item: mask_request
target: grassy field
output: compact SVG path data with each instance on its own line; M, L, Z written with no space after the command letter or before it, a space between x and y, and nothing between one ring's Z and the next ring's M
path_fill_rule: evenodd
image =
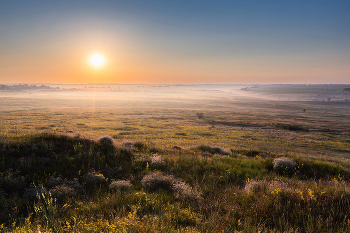
M350 220L348 213L350 206L349 180L350 176L350 105L342 91L345 86L308 86L296 87L288 86L250 87L239 92L201 91L202 87L189 95L154 98L97 99L93 100L7 96L0 97L0 229L5 232L35 232L39 231L66 232L350 232ZM104 135L111 136L101 140Z

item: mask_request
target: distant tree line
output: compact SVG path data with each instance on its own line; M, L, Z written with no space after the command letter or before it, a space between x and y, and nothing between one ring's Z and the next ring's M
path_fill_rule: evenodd
M0 84L0 90L10 90L14 91L25 90L30 90L47 89L53 89L49 86L45 85L39 85L41 86L36 85L22 84L18 84L10 85Z

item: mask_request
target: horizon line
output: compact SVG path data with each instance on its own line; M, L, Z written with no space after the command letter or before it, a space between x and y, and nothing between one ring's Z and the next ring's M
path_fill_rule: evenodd
M50 82L44 83L46 82L30 83L21 82L15 83L16 82L12 83L0 83L0 85L15 85L24 84L37 85L41 84L52 85L169 85L173 86L180 85L184 86L195 85L350 85L350 83L254 83L250 84L246 83L234 83L236 84L230 83L190 83L186 84L182 83L176 83L170 84L172 83L154 83L150 84L142 83L48 83Z

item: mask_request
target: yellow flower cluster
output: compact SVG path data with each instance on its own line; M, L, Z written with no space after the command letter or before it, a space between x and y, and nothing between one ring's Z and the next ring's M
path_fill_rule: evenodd
M298 191L295 193L299 194L301 199L304 200L303 191Z
M308 192L310 199L316 201L316 198L313 191L310 189L308 189Z
M283 191L279 188L276 189L272 191L271 190L271 194L273 194L277 195L281 193Z

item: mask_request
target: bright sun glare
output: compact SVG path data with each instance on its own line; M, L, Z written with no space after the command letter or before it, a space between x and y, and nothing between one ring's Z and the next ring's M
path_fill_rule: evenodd
M102 56L99 54L95 54L90 57L90 61L91 65L93 65L95 67L99 67L103 65L104 64L104 60L103 56Z

